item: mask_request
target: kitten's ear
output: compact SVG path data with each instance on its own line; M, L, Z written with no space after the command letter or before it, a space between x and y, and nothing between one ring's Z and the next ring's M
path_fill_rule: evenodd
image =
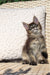
M29 28L27 23L23 22L23 24L26 30L28 30L28 28Z
M39 22L36 16L33 17L33 21L35 24L39 24Z

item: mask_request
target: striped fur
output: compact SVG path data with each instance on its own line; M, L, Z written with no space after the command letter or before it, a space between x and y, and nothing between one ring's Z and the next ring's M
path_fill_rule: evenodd
M27 39L23 49L22 55L23 57L23 63L28 63L32 65L34 65L38 63L43 63L41 64L46 63L48 63L48 59L47 61L48 57L46 46L45 39L43 35L42 34L42 28L37 18L34 16L33 22L29 24L28 24L24 22L23 23L24 26L26 30L28 35L27 34L28 38L29 39Z

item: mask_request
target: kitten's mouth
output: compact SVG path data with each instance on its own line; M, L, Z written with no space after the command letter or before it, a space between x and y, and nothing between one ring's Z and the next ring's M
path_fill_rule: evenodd
M32 31L37 33L38 29L35 29Z
M39 29L35 29L33 30L37 30Z

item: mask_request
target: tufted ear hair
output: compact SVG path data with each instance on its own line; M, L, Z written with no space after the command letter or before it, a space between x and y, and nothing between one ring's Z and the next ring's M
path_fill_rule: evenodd
M23 24L26 30L28 30L29 27L27 23L23 22Z
M33 17L33 21L35 24L39 24L39 22L36 16Z

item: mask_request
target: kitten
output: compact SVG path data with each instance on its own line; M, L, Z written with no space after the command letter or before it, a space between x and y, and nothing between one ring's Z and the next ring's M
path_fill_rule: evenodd
M43 35L42 34L42 28L37 18L34 16L33 21L32 23L28 24L24 22L23 23L24 26L27 32L28 39L27 39L22 52L23 64L28 64L29 63L31 65L36 65L38 63L47 63L49 61L47 60L48 56L46 46L45 39Z

